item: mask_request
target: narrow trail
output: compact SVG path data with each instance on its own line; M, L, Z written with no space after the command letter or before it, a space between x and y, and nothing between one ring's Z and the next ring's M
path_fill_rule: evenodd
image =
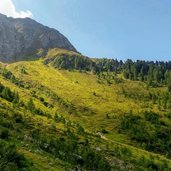
M97 136L101 136L99 137L105 141L110 142L114 144L129 148L130 149L135 151L137 151L135 152L139 154L136 156L140 156L140 154L142 154L141 156L144 154L148 155L150 158L150 155L157 157L161 157L160 158L167 161L171 164L171 160L162 155L154 153L155 152L151 152L135 147L136 146L132 146L128 144L117 142L119 141L112 140L108 138L101 133L96 133L93 135Z

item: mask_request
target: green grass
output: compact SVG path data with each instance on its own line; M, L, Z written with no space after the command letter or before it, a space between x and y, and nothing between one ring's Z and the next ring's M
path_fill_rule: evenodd
M165 159L171 168L171 160L165 156L144 150L137 144L131 141L127 135L119 133L117 129L120 122L120 118L123 114L131 112L135 115L141 115L141 112L145 110L150 110L155 112L162 116L167 112L158 109L157 105L152 103L152 100L148 99L149 92L166 91L165 87L147 89L146 85L142 82L125 80L120 83L115 83L109 84L105 82L99 83L97 76L89 72L85 72L61 70L56 69L51 66L47 66L43 64L43 59L41 59L36 61L18 62L6 65L6 68L12 72L15 76L15 77L24 82L25 88L18 87L18 86L0 76L0 82L11 89L18 92L22 100L26 103L32 98L36 106L44 111L47 111L53 117L56 111L58 114L62 115L73 123L77 122L86 129L85 130L91 134L93 138L89 138L93 147L99 146L101 148L108 145L109 151L118 146L127 148L131 151L132 155L129 159L124 159L128 157L121 157L120 160L127 160L134 165L134 160L137 160L143 156L148 159L152 155L156 163ZM19 151L25 155L29 159L33 161L33 165L39 170L58 170L60 171L65 170L64 166L68 164L58 159L56 161L52 156L45 153L41 154L34 152L30 149L20 148L19 144ZM45 132L48 132L48 127L53 123L59 131L55 136L61 136L65 130L64 124L60 123L54 123L53 119L43 116L33 115L23 109L16 109L25 117L26 114L32 117L35 128L39 128L40 122ZM53 49L49 51L46 57L48 58L54 56L64 53L71 55L76 52L74 52ZM50 104L54 106L51 108L46 107L38 98L42 97ZM7 108L13 109L13 105L2 98L1 101ZM102 136L99 141L95 138L99 132ZM22 67L27 72L25 73L20 72ZM171 121L163 117L164 120L170 124ZM102 133L104 128L108 133ZM122 92L126 92L127 96ZM65 104L69 104L66 108ZM25 130L27 134L29 130ZM122 75L117 76L122 78ZM56 98L58 96L60 100Z

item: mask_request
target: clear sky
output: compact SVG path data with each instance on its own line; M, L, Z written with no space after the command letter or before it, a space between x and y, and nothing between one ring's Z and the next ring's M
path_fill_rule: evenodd
M28 11L32 13L34 19L43 24L57 29L67 37L76 48L79 51L83 54L92 57L105 57L122 59L133 58L131 59L160 60L171 60L171 0L12 0L17 11Z

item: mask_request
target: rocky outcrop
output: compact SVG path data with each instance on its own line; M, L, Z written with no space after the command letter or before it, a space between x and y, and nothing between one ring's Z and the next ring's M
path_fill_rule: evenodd
M10 62L22 60L27 60L31 58L38 58L39 56L40 55L35 55L38 50L42 48L46 51L50 48L61 48L69 50L76 51L76 50L72 44L68 41L68 39L55 29L47 27L29 18L21 19L20 18L16 19L9 17L9 18L4 15L0 14L0 61L5 62Z

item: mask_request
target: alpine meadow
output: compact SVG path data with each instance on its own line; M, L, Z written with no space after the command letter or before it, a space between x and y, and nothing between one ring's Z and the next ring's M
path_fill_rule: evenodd
M129 59L123 60L112 58L94 58L88 57L77 50L66 37L56 30L43 25L30 18L15 18L0 14L0 130L0 171L171 171L171 61L163 60L157 60Z

